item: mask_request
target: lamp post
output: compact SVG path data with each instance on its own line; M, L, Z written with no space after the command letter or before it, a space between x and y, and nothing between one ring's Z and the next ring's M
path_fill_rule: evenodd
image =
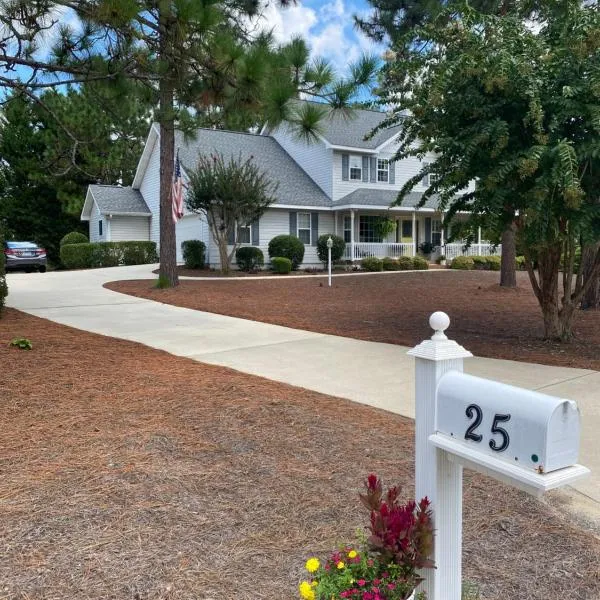
M328 284L330 288L332 284L332 253L333 241L330 235L327 240L328 256Z

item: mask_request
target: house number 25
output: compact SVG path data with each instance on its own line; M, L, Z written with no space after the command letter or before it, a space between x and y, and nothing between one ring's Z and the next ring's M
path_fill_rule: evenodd
M495 414L491 430L491 434L501 436L501 444L494 438L489 440L489 447L494 451L501 452L507 449L510 443L510 438L508 432L498 424L508 422L511 418L511 414ZM481 424L483 417L482 408L475 404L470 404L466 409L466 415L469 419L473 419L465 434L465 439L479 443L483 440L483 436L475 431Z

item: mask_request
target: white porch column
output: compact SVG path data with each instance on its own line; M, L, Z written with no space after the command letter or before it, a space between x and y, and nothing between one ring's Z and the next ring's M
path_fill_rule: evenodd
M334 210L333 214L334 220L334 234L337 235L338 233L338 215Z
M444 220L444 214L442 211L441 215L440 234L440 246L442 254L444 253L443 248L445 244Z
M478 255L480 255L482 254L481 249L482 244L481 233L481 227L478 227Z
M416 228L416 210L413 210L412 219L412 229L413 251L413 256L417 256L417 249Z
M429 324L435 331L434 335L408 352L415 360L415 498L418 503L426 495L431 502L436 535L434 550L435 569L425 569L422 574L426 578L418 591L424 590L429 600L458 600L461 595L461 552L456 552L456 543L460 543L462 528L462 496L460 492L462 484L462 466L449 461L446 454L429 443L429 436L436 432L436 389L441 377L450 370L463 371L463 359L473 355L456 342L448 339L444 333L451 321L445 313L437 312L430 316Z
M351 260L354 261L355 257L355 250L354 246L355 242L354 225L355 227L354 211L352 208L350 212L351 220L351 243L350 241L351 249Z

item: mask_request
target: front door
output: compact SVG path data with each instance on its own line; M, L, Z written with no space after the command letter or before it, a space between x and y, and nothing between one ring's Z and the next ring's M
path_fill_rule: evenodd
M412 218L408 219L402 219L400 225L400 242L403 243L408 244L412 243Z

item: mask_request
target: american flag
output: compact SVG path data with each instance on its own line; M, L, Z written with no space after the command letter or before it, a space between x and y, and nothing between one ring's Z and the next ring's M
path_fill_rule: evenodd
M179 151L178 149L175 163L173 183L172 186L172 215L174 223L177 223L179 219L181 219L183 215L183 183L181 173L181 169L179 157Z

